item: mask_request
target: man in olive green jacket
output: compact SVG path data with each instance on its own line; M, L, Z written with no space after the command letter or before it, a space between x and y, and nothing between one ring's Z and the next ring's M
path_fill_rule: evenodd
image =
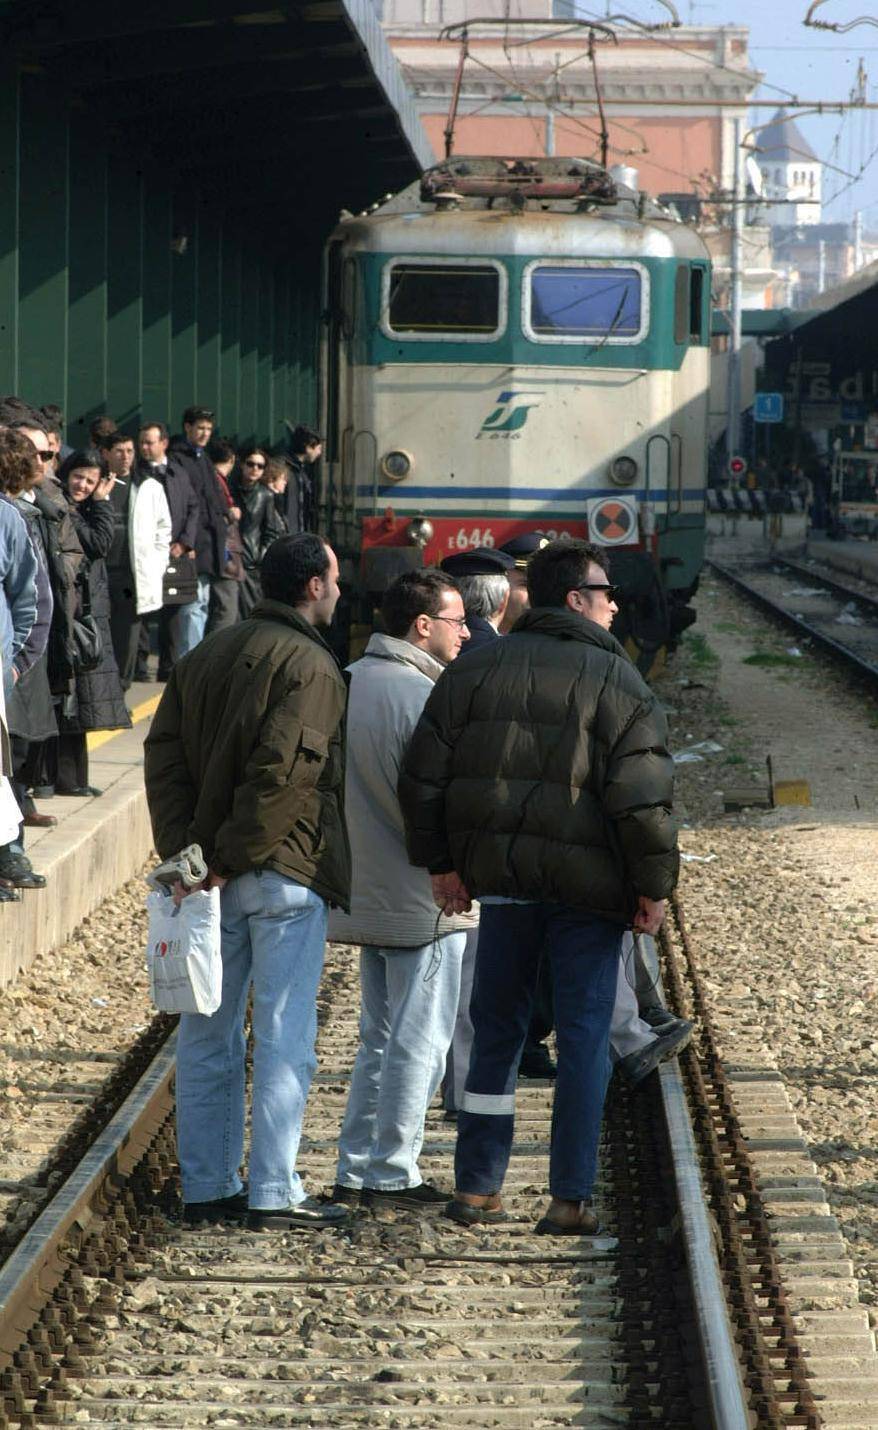
M554 978L558 1060L550 1165L551 1206L537 1230L553 1234L593 1233L598 1223L589 1208L607 1075L609 1034L623 928L655 933L678 874L676 828L671 812L673 777L664 713L608 627L617 608L603 552L581 541L553 542L532 556L528 569L529 609L505 639L461 657L441 675L425 707L402 766L399 789L411 862L430 870L437 904L448 914L479 898L481 921L471 1013L475 1037L458 1125L455 1198L447 1214L466 1223L501 1220L500 1192L512 1145L516 1072L531 1012L541 948L545 948Z
M222 887L222 1005L212 1017L190 1014L181 1016L177 1058L177 1131L185 1221L214 1220L247 1215L247 1203L239 1173L244 1139L244 1017L252 981L254 1054L249 1186L250 1224L255 1230L337 1222L347 1210L306 1196L295 1166L306 1098L315 1066L316 996L323 963L328 905L349 906L350 853L343 812L345 680L318 627L330 622L339 594L336 555L319 537L306 533L281 538L270 547L260 567L265 598L248 619L203 641L174 667L146 742L146 786L156 848L164 861L194 842L200 845L210 870L207 884Z

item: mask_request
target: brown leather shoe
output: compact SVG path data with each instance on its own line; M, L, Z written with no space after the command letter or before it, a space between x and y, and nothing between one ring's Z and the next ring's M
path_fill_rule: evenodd
M58 822L57 817L47 814L41 814L35 811L23 814L23 823L25 827L38 828L47 828L56 826Z

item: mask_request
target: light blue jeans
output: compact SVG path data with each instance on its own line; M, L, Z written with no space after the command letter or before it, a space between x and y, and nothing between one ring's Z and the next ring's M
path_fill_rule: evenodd
M458 931L419 948L362 947L360 964L361 992L360 1045L354 1065L348 1102L340 1136L337 1181L348 1187L394 1190L420 1185L422 1179L417 1163L423 1140L425 1115L441 1079L457 1013L465 933Z
M301 1202L306 1195L295 1167L306 1100L315 1067L316 998L324 960L327 906L317 894L276 872L265 868L232 878L222 892L222 939L223 985L221 1006L211 1018L193 1013L180 1016L176 1084L178 1152L184 1203L221 1199L241 1190L240 1168L244 1142L245 1042L243 1027L249 988L253 985L253 1062L249 1197L251 1207L277 1209Z
M204 637L209 611L211 588L210 578L205 575L197 575L198 595L194 602L183 605L179 608L179 622L178 633L179 645L178 656L183 656L196 647Z

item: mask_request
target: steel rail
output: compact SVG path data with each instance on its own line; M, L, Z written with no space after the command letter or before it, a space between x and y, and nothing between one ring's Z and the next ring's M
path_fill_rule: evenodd
M0 1369L7 1368L20 1345L25 1341L54 1287L61 1281L71 1262L62 1249L76 1228L83 1230L106 1209L102 1204L104 1189L110 1179L124 1179L145 1156L158 1128L173 1109L171 1086L175 1063L177 1033L176 1025L128 1096L0 1270Z
M849 647L831 637L754 588L740 576L714 560L708 560L705 564L719 576L767 614L782 622L801 635L805 636L828 653L852 668L860 675L872 682L878 681L878 665L864 659ZM812 580L824 579L812 575Z
M817 571L808 566L786 557L773 557L773 564L786 568L800 577L819 582L838 595L860 603L878 615L878 595L872 595L849 586L833 577L824 574L823 570Z
M75 1265L77 1244L98 1235L123 1182L142 1163L173 1110L172 1082L176 1048L175 1029L128 1097L0 1271L0 1371L14 1375L16 1392L32 1400L39 1389L44 1409L50 1404L55 1380L46 1383L47 1368L32 1360L46 1342L33 1332L50 1297ZM659 1089L672 1165L672 1173L707 1399L714 1430L751 1430L753 1422L716 1249L683 1079L676 1059L660 1068ZM112 1263L93 1259L79 1262L88 1276L103 1277ZM76 1342L84 1356L92 1333L85 1325L85 1340ZM23 1353L22 1346L36 1347Z
M659 1067L660 1089L672 1157L682 1235L688 1269L713 1430L751 1430L752 1420L745 1394L739 1358L726 1305L726 1296L701 1180L699 1161L679 1063L675 1057Z

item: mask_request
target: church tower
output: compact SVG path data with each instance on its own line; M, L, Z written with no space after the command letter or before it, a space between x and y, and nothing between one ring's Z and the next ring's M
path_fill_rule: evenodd
M754 133L755 152L754 156L763 179L763 197L787 201L782 203L761 205L760 220L768 225L795 228L821 222L822 164L793 120L789 119L783 109L779 109L768 125Z

